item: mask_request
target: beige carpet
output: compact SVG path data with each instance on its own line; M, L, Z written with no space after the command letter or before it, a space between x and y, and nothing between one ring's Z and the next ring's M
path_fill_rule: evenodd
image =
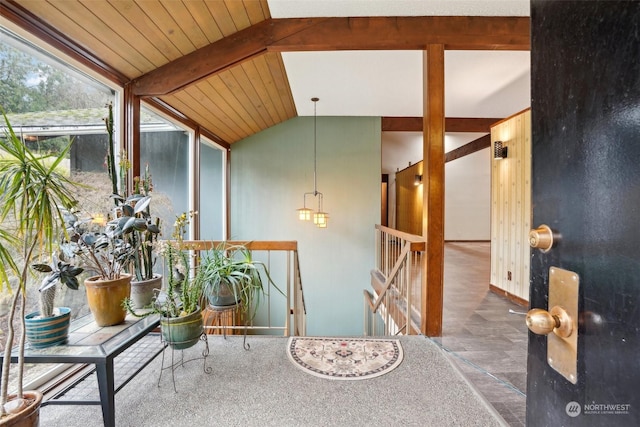
M446 354L433 343L421 336L399 337L404 353L404 360L397 368L385 375L363 381L333 381L308 375L288 361L287 350L288 339L283 337L248 337L251 349L247 351L242 348L242 337L209 336L210 354L208 362L213 374L204 374L201 361L190 362L175 370L177 393L173 391L171 376L164 372L159 388L157 384L161 359L157 358L116 395L116 424L121 427L234 426L333 426L356 425L413 426L497 426L505 424L494 410L476 393L449 361ZM99 406L48 406L41 409L41 427L90 427L103 425ZM203 342L185 351L185 358L197 356L202 349Z

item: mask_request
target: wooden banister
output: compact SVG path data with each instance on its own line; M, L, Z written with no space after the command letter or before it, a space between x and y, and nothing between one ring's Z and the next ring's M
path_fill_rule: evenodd
M285 251L297 251L297 241L222 241L200 240L186 240L182 242L188 249L195 250L207 250L220 247L223 245L226 247L231 247L241 245L250 250L262 250Z

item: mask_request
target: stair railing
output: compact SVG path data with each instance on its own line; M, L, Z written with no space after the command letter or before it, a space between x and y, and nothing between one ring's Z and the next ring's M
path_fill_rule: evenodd
M371 272L371 290L364 290L364 335L383 335L416 334L420 333L420 317L422 312L421 301L421 281L422 267L421 263L425 262L424 252L425 244L423 237L409 234L376 224L376 266Z

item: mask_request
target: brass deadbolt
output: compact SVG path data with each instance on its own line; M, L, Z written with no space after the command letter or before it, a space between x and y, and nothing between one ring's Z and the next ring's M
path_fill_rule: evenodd
M561 306L555 306L549 311L541 309L531 309L526 316L526 323L528 327L533 333L541 335L547 335L553 332L558 336L564 338L568 338L573 332L573 321L567 312Z
M553 233L550 227L544 224L529 232L529 242L531 247L540 249L543 252L548 252L552 247L554 243L554 238Z

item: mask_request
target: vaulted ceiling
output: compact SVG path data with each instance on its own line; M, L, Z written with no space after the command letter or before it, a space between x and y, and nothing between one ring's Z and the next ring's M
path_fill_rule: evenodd
M371 16L355 16L354 9L344 9L352 17L328 16L327 8L353 7L354 2L264 0L188 1L167 0L149 1L117 0L0 0L1 15L77 59L90 62L93 69L124 86L128 86L131 92L186 117L221 142L230 144L298 115L311 113L305 104L312 95L328 101L329 108L320 111L322 115L421 116L421 105L407 109L417 94L421 104L422 82L404 78L402 72L416 73L416 60L428 44L443 44L453 65L467 54L471 59L468 64L483 63L479 52L492 53L495 60L508 63L505 88L528 70L528 56L516 56L529 50L529 19L525 16L419 16L436 11L441 15L444 3L493 4L497 8L489 13L467 8L468 12L498 15L505 1L485 0L450 2L428 0L397 2L370 0ZM345 75L345 62L365 60L374 75L392 64L391 71L399 75L381 84L351 65L352 76ZM406 13L414 16L380 16L388 10L381 5L408 3L415 7ZM461 110L466 117L499 117L517 112L486 109L486 103L480 111ZM399 95L399 99L368 99L363 93L375 91ZM476 80L467 91L482 87L481 76L476 72ZM402 82L411 95L403 95L394 87ZM387 106L384 111L371 107L377 103ZM365 91L355 94L348 92L357 86ZM279 17L273 19L270 6L276 10ZM523 14L521 8L507 13ZM510 4L523 4L522 0L512 0ZM431 4L441 8L424 9Z

